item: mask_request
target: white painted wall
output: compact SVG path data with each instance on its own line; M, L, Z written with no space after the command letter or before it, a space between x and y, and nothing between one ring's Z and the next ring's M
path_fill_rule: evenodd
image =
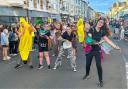
M29 8L30 10L34 10L34 4L33 0L29 0Z

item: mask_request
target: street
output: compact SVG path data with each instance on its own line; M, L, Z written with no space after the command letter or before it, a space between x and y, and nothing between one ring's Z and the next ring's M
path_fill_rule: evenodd
M39 70L37 69L38 63L38 57L37 52L33 52L33 57L32 55L33 61L34 69L28 69L30 68L26 65L19 69L18 70L14 69L15 64L16 65L18 57L17 56L12 58L11 61L7 62L8 61L0 61L0 88L6 88L10 89L19 88L25 89L24 88L44 89L52 89L50 88L57 89L94 89L98 88L96 84L98 82L98 78L97 73L95 62L94 59L91 68L91 73L90 71L91 79L89 80L82 80L82 78L85 74L85 57L84 52L83 52L81 47L79 46L78 45L77 60L78 71L74 73L71 69L70 64L68 59L64 58L62 64L63 65L56 70L47 70L46 65L44 69ZM103 89L127 89L126 74L125 70L126 70L125 66L125 62L123 59L123 54L127 60L128 58L127 50L128 44L128 43L124 41L119 42L115 41L116 42L120 45L123 50L123 53L120 53L115 50L113 50L110 56L110 60L107 55L106 55L104 60L102 64L103 68L103 71L104 85ZM50 55L52 62L52 68L53 66L55 61L55 57L51 57ZM128 60L126 61L127 63L128 61Z
M0 7L0 89L128 89L128 38L128 0L1 0ZM102 59L100 52L103 51L107 53L111 49L111 45L114 49L110 53L110 55L106 55L101 64L100 58ZM32 65L27 65L28 57L31 50ZM19 60L19 53L24 63L21 68L18 58ZM105 41L109 44L105 44L106 48L103 46L102 41ZM63 48L68 49L63 56ZM92 56L95 56L92 61L91 70L90 67ZM85 52L90 54L88 54L86 60ZM45 59L42 64L43 55ZM57 64L61 65L56 69ZM113 43L109 39L108 40L109 36ZM55 56L52 55L58 55L58 58ZM62 59L62 66L61 63L61 57ZM103 75L102 73L102 67L103 68ZM83 50L83 46L86 48ZM89 76L90 80L87 80ZM50 54L50 59L48 58ZM89 75L89 70L91 71ZM102 75L104 76L102 80ZM56 64L56 66L53 65Z

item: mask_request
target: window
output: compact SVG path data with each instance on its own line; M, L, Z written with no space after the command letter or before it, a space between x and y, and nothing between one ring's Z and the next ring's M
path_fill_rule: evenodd
M37 8L37 0L34 0L34 8Z
M40 6L42 10L43 8L43 0L40 0Z
M48 11L49 8L49 0L46 0L46 7Z

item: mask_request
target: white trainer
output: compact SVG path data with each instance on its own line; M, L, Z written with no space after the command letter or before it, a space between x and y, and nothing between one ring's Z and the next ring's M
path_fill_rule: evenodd
M77 71L76 68L73 68L73 71L76 72Z

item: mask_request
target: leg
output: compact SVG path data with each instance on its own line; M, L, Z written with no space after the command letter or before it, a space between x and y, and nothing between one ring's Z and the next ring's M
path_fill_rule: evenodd
M42 65L43 65L43 52L39 52L39 64Z
M63 47L60 47L59 53L55 62L54 70L55 69L56 69L59 64L61 65L62 56L64 52L64 51Z
M17 69L21 67L22 67L22 63L21 56L19 54L18 62L16 66L14 67Z
M12 54L15 54L15 41L13 41L12 44Z
M89 76L91 63L92 63L93 56L93 52L89 52L91 53L86 54L86 74L83 78L83 81L85 79L89 79L90 77Z
M100 52L95 52L95 57L97 69L99 78L99 81L102 81L102 71L101 60L101 56Z
M73 52L73 48L69 48L68 50L68 54L70 58L71 66L72 68L76 68L76 57Z
M9 43L9 54L12 54L12 48L13 50L12 42L11 40Z
M18 46L19 42L17 40L15 43L15 52L17 55L18 51Z
M8 59L8 48L6 46L4 49L4 54L6 59Z
M46 59L47 65L48 65L52 64L50 63L49 52L47 51L48 52L44 52L44 54Z
M57 45L53 43L53 47L52 48L54 57L55 56L57 56Z
M39 52L39 62L38 69L42 69L43 67L43 52Z
M28 65L31 67L29 68L33 68L32 63L32 53L30 51L28 59Z
M5 48L3 46L2 51L3 60L5 60Z
M93 53L91 51L90 53L86 55L86 75L88 76L90 72L90 68L92 61L93 57Z

